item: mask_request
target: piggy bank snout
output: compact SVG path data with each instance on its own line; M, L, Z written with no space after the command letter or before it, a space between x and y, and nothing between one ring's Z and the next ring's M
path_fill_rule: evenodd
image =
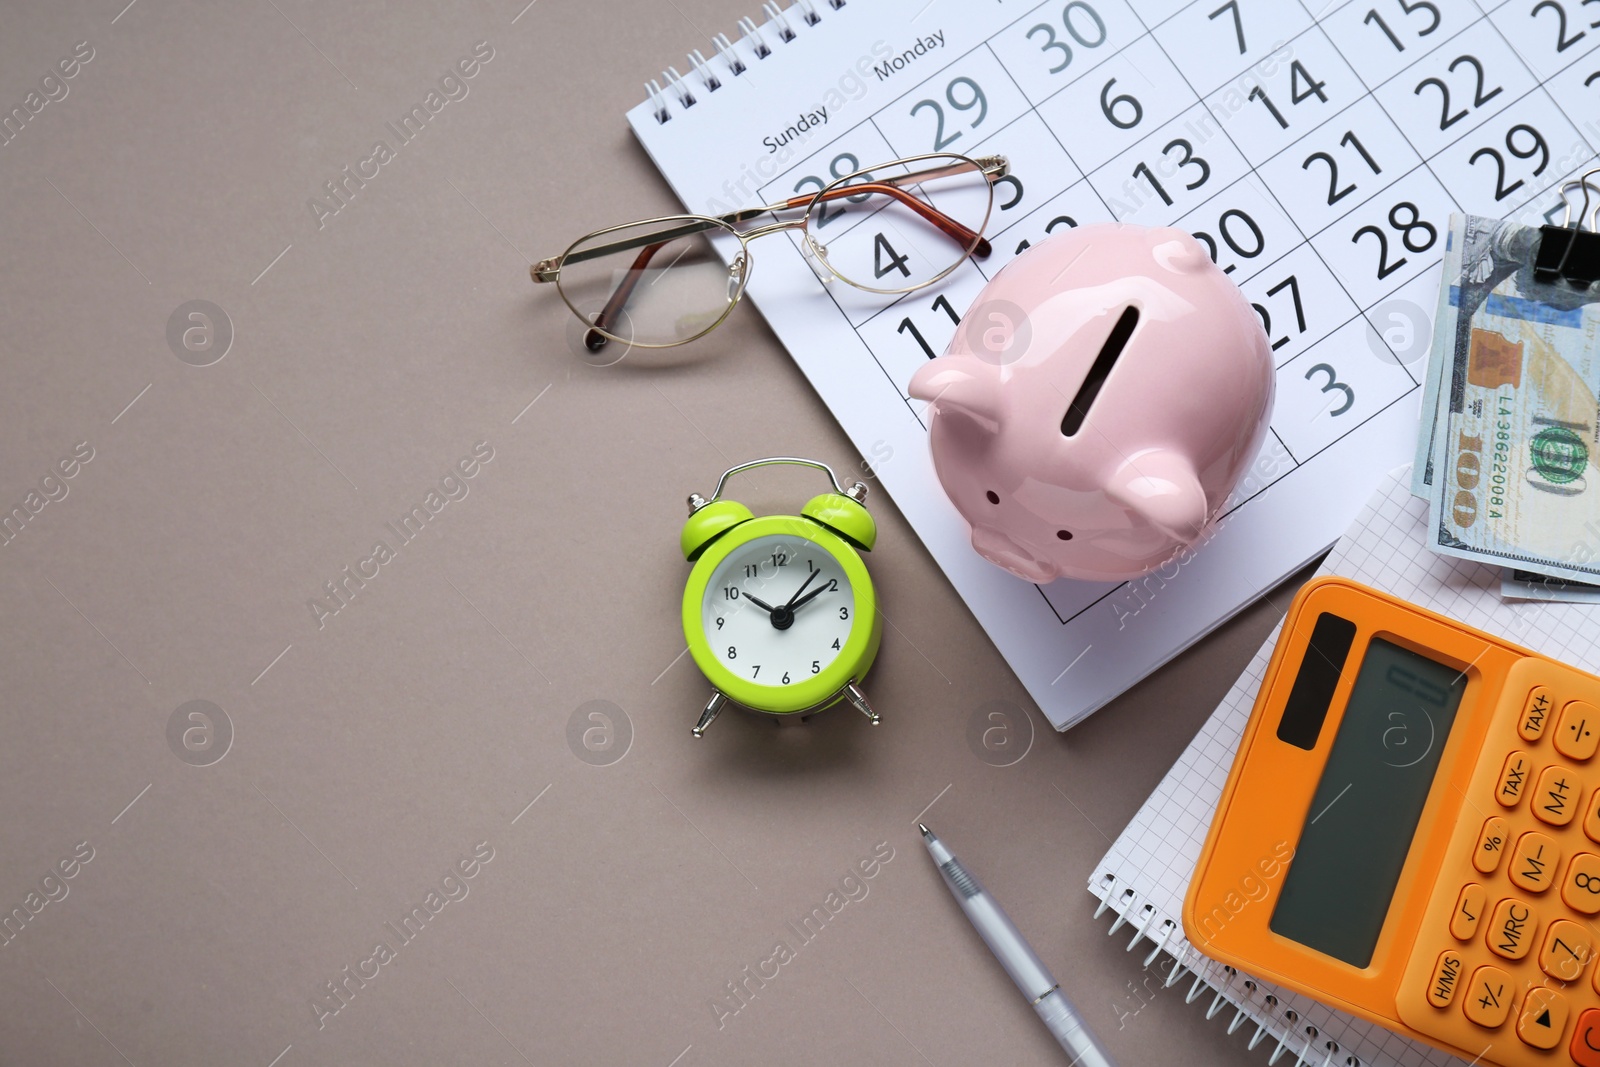
M1060 575L1054 563L1038 559L1033 553L996 527L976 524L972 529L972 542L975 549L980 555L999 566L1024 579L1041 584L1048 583Z

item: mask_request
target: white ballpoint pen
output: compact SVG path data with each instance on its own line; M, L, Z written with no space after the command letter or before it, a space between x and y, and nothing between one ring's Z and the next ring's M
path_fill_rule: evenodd
M1114 1060L1090 1030L1047 969L996 901L927 827L918 822L926 846L941 875L974 927L1059 1043L1072 1056L1071 1063L1080 1067L1117 1067Z

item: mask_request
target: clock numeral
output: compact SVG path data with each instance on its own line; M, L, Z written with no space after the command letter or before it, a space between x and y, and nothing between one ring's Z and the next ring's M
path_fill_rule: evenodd
M760 665L754 665L752 668L752 677L754 678L758 676L760 668Z
M758 565L754 564L748 564L744 566L745 578L753 578L759 576L759 572Z
M739 595L737 587L728 586L723 589L725 600L737 600Z
M807 558L808 569L808 573L814 572L818 569L813 559Z
M717 617L715 621L716 626L718 630L722 629L724 625L725 619L722 617Z
M776 552L771 556L774 566L779 567L787 566L789 557L786 553L780 552Z
M831 646L833 650L838 650L841 648L839 639L835 639Z
M839 618L846 621L849 617L849 608L846 606L841 606L839 610Z
M791 679L789 674L786 672L782 675L781 683L785 685L790 684Z
M820 662L817 660L813 660L811 664L811 672L813 675L820 672ZM835 642L835 646L837 647L837 642Z
M726 659L733 660L737 658L736 650L736 646L729 646L727 650ZM759 670L759 666L755 669Z

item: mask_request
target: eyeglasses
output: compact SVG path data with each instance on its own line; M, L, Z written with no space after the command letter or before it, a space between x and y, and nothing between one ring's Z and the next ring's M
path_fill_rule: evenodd
M534 283L555 283L565 303L586 326L584 346L596 352L610 341L646 348L670 347L697 340L722 323L742 296L751 273L750 242L774 232L802 230L801 250L824 283L834 278L868 292L895 296L931 285L952 273L968 256L987 257L991 247L983 235L993 203L993 184L1008 174L1009 162L1000 156L978 158L938 153L903 158L850 173L824 184L821 178L803 178L800 184L815 183L818 192L720 216L688 215L667 216L601 229L580 238L562 253L529 268ZM771 222L740 231L735 224L803 208L802 217ZM740 249L729 262L718 255L713 238L737 240Z

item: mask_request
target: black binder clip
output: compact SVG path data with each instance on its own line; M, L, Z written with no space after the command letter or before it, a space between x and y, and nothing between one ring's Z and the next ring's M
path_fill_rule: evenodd
M1596 207L1588 229L1583 228L1584 217L1589 210L1591 188L1600 193L1600 185L1590 181L1600 173L1599 167L1562 186L1561 192L1567 207L1562 226L1543 225L1533 267L1535 279L1548 283L1563 281L1575 289L1586 289L1600 277L1600 233L1595 232L1600 221L1600 203ZM1580 189L1583 194L1583 203L1574 220L1567 194L1571 189Z

